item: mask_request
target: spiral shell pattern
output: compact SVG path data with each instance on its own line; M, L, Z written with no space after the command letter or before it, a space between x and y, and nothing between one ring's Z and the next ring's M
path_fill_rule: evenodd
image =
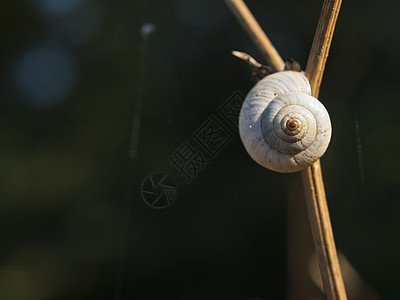
M239 118L239 130L242 141L249 155L259 164L274 171L286 173L299 171L315 162L325 153L331 138L331 124L329 115L324 106L315 98L311 96L311 87L303 73L292 71L282 71L270 75L264 78L255 85L248 94L242 106Z

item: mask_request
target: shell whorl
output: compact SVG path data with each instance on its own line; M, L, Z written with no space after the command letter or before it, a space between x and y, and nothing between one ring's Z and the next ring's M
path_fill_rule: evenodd
M296 172L310 165L321 157L327 149L331 135L331 125L329 115L324 106L315 98L311 96L311 86L303 73L292 71L283 71L269 75L257 83L249 92L242 106L239 118L239 130L242 141L247 151L256 162L269 169L279 172Z

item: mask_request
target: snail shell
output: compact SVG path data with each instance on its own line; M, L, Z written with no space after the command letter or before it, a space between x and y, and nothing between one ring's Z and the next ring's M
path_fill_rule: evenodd
M303 73L294 71L282 71L267 76L257 83L249 92L242 106L239 118L239 130L242 141L248 153L257 163L271 170L284 173L295 172L305 168L315 162L325 153L331 138L331 124L328 112L322 104L315 98L311 96L311 86Z

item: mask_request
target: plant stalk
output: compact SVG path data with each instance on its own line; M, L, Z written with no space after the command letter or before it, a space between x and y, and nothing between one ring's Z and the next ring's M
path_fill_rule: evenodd
M302 171L303 182L311 227L320 267L321 276L324 284L325 293L328 300L346 300L347 298L337 255L326 198L320 163L319 160L311 166ZM342 0L325 0L323 6L307 65L305 73L310 82L313 96L318 98L319 90L328 54L341 4ZM263 31L246 5L242 0L224 0L228 5L241 24L262 52L268 64L277 71L284 70L284 62L277 51Z
M320 162L319 160L312 165L301 172L302 176L306 199L310 222L320 268L321 275L326 295L328 300L346 300L347 298L342 275L337 255L329 213L325 192ZM317 27L306 68L305 73L310 82L313 97L318 97L321 83L332 39L342 0L325 0Z
M257 46L266 60L268 65L273 68L273 71L280 71L284 69L285 64L283 60L280 56L278 52L264 32L255 18L245 3L241 0L225 0L225 1L233 13L238 19L241 24Z

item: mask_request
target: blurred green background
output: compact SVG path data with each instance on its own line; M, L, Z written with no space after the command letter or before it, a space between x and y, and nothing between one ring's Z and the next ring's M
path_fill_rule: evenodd
M229 53L234 49L246 52L262 62L263 58L222 1L202 0L148 1L62 0L2 0L0 4L1 43L0 130L0 300L83 299L287 299L292 292L295 299L312 299L308 296L296 296L294 267L289 257L311 243L309 236L302 240L293 223L293 201L304 201L300 175L273 173L255 164L246 153L236 132L233 140L188 184L168 162L168 157L193 135L200 126L235 92L246 94L251 87L249 68ZM395 1L345 1L339 18L319 97L330 113L334 130L331 145L321 161L337 247L347 258L375 296L366 299L397 299L400 261L400 206L398 193L400 162L396 154L399 148L398 119L399 106L398 83L400 32L400 4ZM248 1L248 5L282 56L290 56L305 66L323 1ZM154 209L145 204L141 196L142 181L155 171L168 173L177 183L178 196L167 209ZM320 291L309 289L308 294L317 299ZM129 158L128 153L136 151L136 159ZM300 221L308 231L307 218ZM300 239L293 243L290 232ZM299 215L305 214L300 204Z

